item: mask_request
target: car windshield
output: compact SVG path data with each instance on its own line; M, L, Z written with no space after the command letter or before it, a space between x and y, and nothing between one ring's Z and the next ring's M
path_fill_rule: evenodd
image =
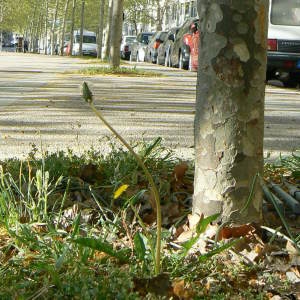
M141 39L142 43L143 43L147 44L152 35L153 34L143 34Z
M95 44L96 42L96 37L94 36L88 36L84 35L83 38L83 43L91 43ZM80 35L76 35L75 39L75 43L80 43Z
M160 36L160 38L162 41L166 40L168 33L166 32L162 32Z
M134 40L137 38L135 37L126 37L125 40L127 43L131 43L135 41Z
M275 25L299 26L300 26L300 0L273 0L272 2L271 19L271 23Z

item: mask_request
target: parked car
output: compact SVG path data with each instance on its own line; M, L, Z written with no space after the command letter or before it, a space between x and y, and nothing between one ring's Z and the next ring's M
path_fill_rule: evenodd
M186 40L185 36L187 33L191 33L192 24L193 24L199 20L195 18L193 18L185 21L185 22L179 30L174 41L174 44L171 52L170 59L170 66L174 67L178 67L182 69L188 69L189 65L190 55L190 47L187 43L187 38Z
M145 61L145 54L146 48L148 44L151 37L154 33L150 32L143 32L138 34L136 40L132 43L131 50L130 61L137 61L137 62L141 61L141 62Z
M173 27L167 34L167 36L165 40L159 47L157 51L158 52L157 59L157 64L168 66L170 66L170 54L173 48L173 43L174 45L175 38L180 28L178 27Z
M124 59L129 60L130 58L131 51L131 47L133 43L136 39L136 36L123 36L121 45L120 50L120 54L122 59Z
M163 31L157 31L152 37L146 49L145 57L145 61L156 63L158 53L158 49L163 42L164 42L167 37L167 32Z
M280 1L278 0L270 0L269 19L268 41L267 64L267 79L277 78L281 80L285 86L296 86L300 80L300 10L299 1L291 0Z
M97 56L97 51L96 34L95 32L83 30L83 35L82 54L84 55ZM79 55L80 34L80 30L75 30L74 32L74 36L73 41L74 39L73 46L72 55ZM70 44L68 44L66 51L66 52L69 56L70 53Z

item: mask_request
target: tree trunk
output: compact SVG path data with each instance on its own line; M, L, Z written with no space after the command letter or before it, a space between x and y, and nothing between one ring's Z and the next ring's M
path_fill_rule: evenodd
M51 31L51 55L54 55L55 53L56 42L55 33L56 23L57 19L58 11L59 0L56 0L53 16Z
M111 35L112 19L113 6L112 8L113 1L111 0L110 0L108 2L108 7L107 24L106 28L105 45L104 54L106 59L109 59L110 52L111 40Z
M39 33L39 51L38 51L40 55L41 51L40 51L42 48L43 40L44 36L43 34L44 18L44 14L42 10L41 13L41 18L39 26L38 35Z
M156 29L157 31L161 31L162 29L162 9L160 3L160 1L158 0L156 2L156 13L157 11L156 20Z
M262 191L257 182L254 188L253 196L247 209L241 210L244 206L251 191L251 185L257 173L262 174L263 170L264 101L266 64L266 52L268 5L268 0L229 1L217 0L198 0L198 10L200 21L200 41L195 126L195 171L193 212L206 215L221 213L221 220L228 220L240 223L251 221L261 221Z
M98 37L97 46L98 44L97 54L97 58L102 58L102 47L103 39L104 21L104 16L105 0L100 0L99 15L99 24Z
M66 0L65 2L64 13L62 27L61 39L60 48L60 55L63 56L64 54L65 31L66 25L66 21L68 10L68 8L70 0Z
M38 53L39 51L39 33L40 25L42 18L42 12L40 11L38 19L36 23L35 30L33 36L34 34L34 52ZM24 50L25 52L25 49Z
M73 50L74 38L74 34L75 18L76 4L76 0L73 0L72 5L72 14L71 21L70 38L70 50L69 55L72 55Z
M135 35L139 34L138 33L138 28L137 23L138 22L134 21Z
M111 59L110 63L113 68L116 68L120 66L120 48L122 37L123 14L123 0L119 0L117 1L113 1L113 6L112 27L112 43L110 51L110 55Z
M81 13L81 18L80 35L79 51L79 55L82 56L83 54L82 48L83 42L83 38L84 22L84 14L85 4L85 0L82 0Z
M30 40L29 44L30 48L29 48L30 50L28 51L33 52L34 48L34 24L36 16L37 8L37 2L35 2L34 6L34 10L33 15L31 19L29 30L29 36ZM24 39L23 42L24 44Z
M48 21L49 5L48 0L45 0L45 26L44 31L45 29L44 47L44 54L47 55L48 53Z
M4 10L3 5L4 5L2 0L1 2L0 0L0 24L2 24L3 20L3 12ZM2 50L3 36L3 32L1 27L0 29L0 53Z

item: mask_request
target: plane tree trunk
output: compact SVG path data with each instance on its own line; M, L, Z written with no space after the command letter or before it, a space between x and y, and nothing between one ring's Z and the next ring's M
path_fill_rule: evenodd
M73 53L74 37L74 32L75 20L76 4L76 0L73 0L72 3L72 13L71 20L70 37L70 42L69 55L72 55Z
M98 47L97 52L97 58L102 58L102 48L103 40L104 22L104 16L105 0L100 0L99 13L99 21L97 46Z
M80 35L79 51L79 55L82 56L83 54L83 47L82 49L83 42L83 38L84 22L84 16L85 4L85 0L82 0L81 11L81 18Z
M120 48L122 36L123 14L123 0L119 0L117 1L113 1L113 7L112 24L112 28L111 32L112 36L111 46L110 53L110 63L113 68L119 67L120 63Z
M55 32L57 19L59 3L59 0L56 0L53 16L51 31L51 55L54 55L55 53L56 43L56 39Z
M66 0L65 3L63 19L62 26L61 40L60 47L60 55L63 56L64 54L65 35L66 25L66 21L68 12L68 8L70 0Z
M107 22L105 33L105 40L104 57L107 59L109 59L111 43L111 36L112 18L112 14L113 10L112 9L113 5L113 1L111 0L109 0L108 3L107 19L106 24Z
M198 11L200 19L200 39L195 126L195 173L193 207L193 212L206 215L221 213L221 220L242 223L249 221L260 222L262 214L262 190L257 182L254 187L252 200L247 208L241 211L246 203L251 190L251 185L257 173L262 174L263 170L264 101L266 65L266 51L268 6L268 0L227 1L219 0L198 0Z

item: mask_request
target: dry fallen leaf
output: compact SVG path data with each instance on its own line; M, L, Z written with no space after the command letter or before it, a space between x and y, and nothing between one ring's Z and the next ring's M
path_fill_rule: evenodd
M188 165L186 163L182 163L180 164L175 166L174 168L173 175L175 180L178 181L182 181L185 174L188 169Z
M181 299L187 300L189 299L193 299L194 295L194 293L192 289L187 285L186 285L184 280L175 280L172 285L173 287L173 291L174 295Z
M225 227L221 229L219 238L222 239L237 238L246 236L255 232L255 228L250 224L243 224L243 225L231 227Z

